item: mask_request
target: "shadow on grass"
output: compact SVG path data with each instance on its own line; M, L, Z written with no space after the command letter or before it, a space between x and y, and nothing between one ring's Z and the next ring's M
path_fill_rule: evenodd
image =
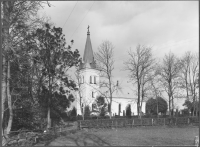
M84 132L80 131L82 132L62 132L60 135L60 137L57 137L45 143L45 146L111 146L111 144L110 144L100 137L96 135Z

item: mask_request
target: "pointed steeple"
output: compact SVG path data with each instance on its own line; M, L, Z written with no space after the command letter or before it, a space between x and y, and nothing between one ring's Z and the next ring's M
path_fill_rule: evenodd
M83 63L81 62L79 69L86 69L84 68L96 69L96 61L95 63L94 58L91 42L90 37L89 26L88 26L87 30L88 29L86 42L85 47L83 58Z
M83 60L85 64L88 63L93 63L94 62L94 58L93 53L92 46L90 38L89 25L88 27L87 37L86 41L84 53Z

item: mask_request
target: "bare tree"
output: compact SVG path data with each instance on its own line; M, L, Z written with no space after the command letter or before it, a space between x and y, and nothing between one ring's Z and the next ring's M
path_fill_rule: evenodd
M183 57L182 57L180 61L181 61L180 64L181 67L180 72L181 86L180 84L181 88L181 89L185 89L186 91L186 97L189 101L189 94L190 96L189 92L189 88L190 90L189 85L189 76L190 76L189 74L190 66L192 58L192 55L190 51L188 51L188 53L187 51Z
M110 119L112 116L112 107L113 93L118 90L118 80L116 85L114 82L113 79L114 61L114 58L113 60L114 53L113 51L114 47L111 42L107 41L103 41L101 45L99 46L98 51L99 52L95 53L95 58L97 62L97 65L100 71L100 77L102 77L102 79L100 83L100 88L106 88L108 92L109 97L110 111ZM103 96L107 97L105 93Z
M159 77L157 70L158 64L155 64L155 67L154 74L151 76L149 85L150 91L152 94L154 98L154 95L157 101L157 117L159 117L158 112L159 111L158 106L158 97L162 97L163 88L162 90L161 86L162 82L161 84Z
M158 71L158 72L160 76L160 80L165 91L167 92L169 100L169 113L171 117L171 108L172 108L172 112L173 114L174 104L174 95L177 91L179 87L179 83L178 81L180 69L180 66L178 58L172 53L170 51L170 53L165 55L163 61L162 65L159 66ZM171 106L172 104L172 107Z
M129 78L134 81L133 84L137 83L137 97L138 95L137 103L137 107L138 117L141 117L141 110L142 102L144 98L145 94L147 90L146 84L150 81L149 74L152 72L153 68L154 60L151 51L151 47L148 47L139 45L136 47L136 51L134 52L130 50L128 53L129 55L129 60L124 63L125 65L125 69L129 71Z
M199 66L199 59L198 54L194 55L196 54L192 55L192 57L189 69L189 88L190 86L189 90L192 97L193 105L194 109L193 112L193 116L195 116L195 112L197 108L196 107L195 103L196 103L198 97L197 96L198 86L198 82L197 78L198 80Z
M182 97L185 97L186 97L188 101L192 101L193 107L194 108L192 116L193 114L193 117L196 109L196 105L195 104L197 100L198 102L197 96L198 80L199 68L198 70L199 64L198 54L193 54L189 51L184 54L184 55L181 59L180 65L181 67L180 74L179 74L181 82L181 86L180 88L186 91L186 96L184 96L182 93Z

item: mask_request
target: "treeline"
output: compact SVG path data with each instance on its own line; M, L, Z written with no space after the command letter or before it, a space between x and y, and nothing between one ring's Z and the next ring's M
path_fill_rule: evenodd
M73 80L69 79L68 70L73 67L78 65L80 60L80 56L77 49L73 51L71 48L72 44L67 45L64 34L62 32L62 28L57 28L50 24L46 18L40 17L37 14L39 9L40 9L45 5L51 5L47 2L37 1L4 1L1 3L2 33L2 56L3 60L2 73L2 121L3 119L2 128L2 133L5 137L9 134L11 130L16 130L24 128L27 129L42 129L51 127L53 123L57 123L66 115L65 111L70 105L74 101L74 97L71 92L72 91L76 90L76 85Z
M159 97L163 97L163 93L166 93L168 97L167 100L168 105L169 115L174 115L174 111L175 107L174 100L181 98L187 99L184 104L192 114L194 117L199 110L198 104L199 102L199 95L198 91L199 85L199 57L197 53L193 53L189 51L185 53L182 57L177 57L174 53L170 52L163 57L160 61L153 56L152 52L152 48L146 46L138 45L135 51L130 50L128 53L129 57L125 63L125 70L129 70L129 77L133 84L133 85L137 87L136 91L137 97L137 108L138 116L141 117L141 112L142 102L146 101L149 102L148 111L154 113L165 112L160 110L156 110L157 105L155 105L157 100L153 100L147 101L151 98L158 99ZM153 105L149 103L155 103ZM167 109L163 107L165 111ZM166 106L166 104L162 106Z

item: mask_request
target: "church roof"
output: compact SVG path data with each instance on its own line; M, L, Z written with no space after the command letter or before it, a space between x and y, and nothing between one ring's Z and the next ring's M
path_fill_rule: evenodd
M94 59L93 53L92 46L90 38L90 33L88 29L87 36L85 47L83 59L84 63L91 63L95 60Z
M85 63L81 63L80 68L80 69L85 68L94 68L92 69L96 68L96 64L94 60L93 49L92 51L92 46L90 38L89 25L88 28L87 37L86 41L84 53L83 58L83 62Z

